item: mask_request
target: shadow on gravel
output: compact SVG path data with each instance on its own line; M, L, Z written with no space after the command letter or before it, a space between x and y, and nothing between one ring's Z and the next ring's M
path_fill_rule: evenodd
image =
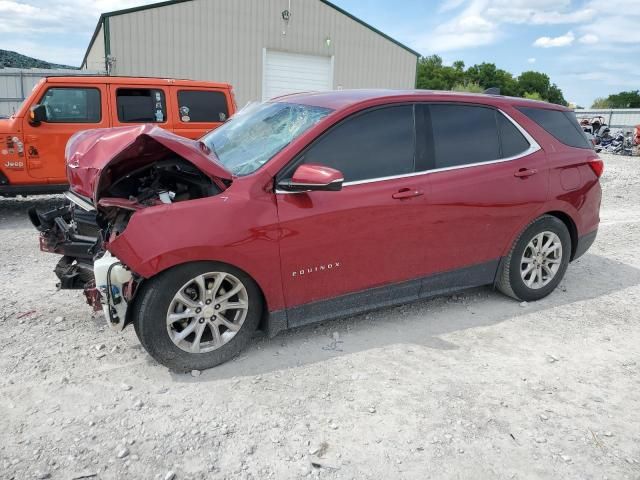
M640 284L640 269L597 255L587 254L570 266L567 275L557 290L547 298L522 308L518 302L488 288L479 288L463 292L456 301L450 297L434 299L381 310L340 320L308 326L285 332L272 339L262 338L257 340L236 359L213 369L206 371L197 379L184 375L172 375L176 382L212 381L237 376L260 374L318 362L339 356L395 344L419 345L440 350L456 349L457 346L438 337L454 332L471 328L494 325L524 315L595 298Z
M9 198L0 197L0 229L23 228L26 226L31 226L27 212L31 207L35 207L41 210L49 210L57 207L63 205L65 201L65 197L61 195L52 195L48 196L38 196L22 198L23 197ZM34 228L34 235L37 233Z

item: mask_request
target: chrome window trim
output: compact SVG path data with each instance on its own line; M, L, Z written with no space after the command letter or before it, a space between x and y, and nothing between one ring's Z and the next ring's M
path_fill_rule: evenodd
M507 118L518 130L525 138L529 144L529 148L519 154L505 158L456 166L439 168L406 174L402 174L393 176L381 177L363 180L347 182L343 182L343 188L353 186L371 183L427 175L447 171L469 168L486 165L508 162L521 159L543 149L535 140L524 128L509 115L501 109L487 105L477 104L477 106L493 108ZM276 189L275 194L281 194L302 193L300 192L287 192Z
M344 182L344 178L339 178L341 179L336 179L328 183L324 184L314 184L295 182L290 182L289 186L290 185L293 186L306 187L327 186L328 186L334 183L340 183Z

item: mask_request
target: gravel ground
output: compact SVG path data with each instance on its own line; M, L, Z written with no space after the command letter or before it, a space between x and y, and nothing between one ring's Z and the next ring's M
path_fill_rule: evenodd
M36 234L25 217L27 207L60 203L60 197L0 201L0 478L18 480L36 478L71 479L294 479L303 477L337 479L515 478L640 479L640 159L606 156L602 226L595 246L571 267L559 289L545 300L524 306L486 288L291 331L272 339L259 339L240 358L198 376L173 374L147 357L130 328L120 335L107 328L101 315L92 316L80 292L56 291L53 269L57 256L39 253Z

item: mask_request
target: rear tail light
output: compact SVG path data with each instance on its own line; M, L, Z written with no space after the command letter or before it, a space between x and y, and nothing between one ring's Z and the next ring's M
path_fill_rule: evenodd
M588 163L588 164L597 177L600 178L602 175L604 171L604 164L602 160L598 158L594 159L591 159Z

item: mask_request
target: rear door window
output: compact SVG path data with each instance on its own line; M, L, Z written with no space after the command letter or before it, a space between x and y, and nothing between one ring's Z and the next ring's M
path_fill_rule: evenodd
M118 88L116 91L116 104L118 120L123 123L162 123L166 122L166 103L164 93L161 89L130 88Z
M452 168L491 162L518 156L529 149L530 144L514 123L499 111L493 108L477 105L443 103L439 104L421 104L417 110L416 125L418 138L416 163L418 171Z
M432 133L434 164L433 168L440 169L496 160L501 157L499 140L494 110L490 108L477 106L448 104L430 104L429 108Z
M301 163L326 165L341 171L344 175L345 182L377 179L415 172L415 142L413 105L401 105L370 110L345 120L333 128L313 144L303 155Z
M197 122L222 122L226 121L229 115L226 95L222 92L218 91L192 90L179 90L177 94L179 115L180 121L184 123Z
M99 123L101 120L101 98L99 89L95 88L54 87L48 89L39 103L46 107L47 115L47 123Z
M535 122L559 141L568 146L579 148L591 149L592 147L584 135L573 112L529 107L517 107L518 110Z

